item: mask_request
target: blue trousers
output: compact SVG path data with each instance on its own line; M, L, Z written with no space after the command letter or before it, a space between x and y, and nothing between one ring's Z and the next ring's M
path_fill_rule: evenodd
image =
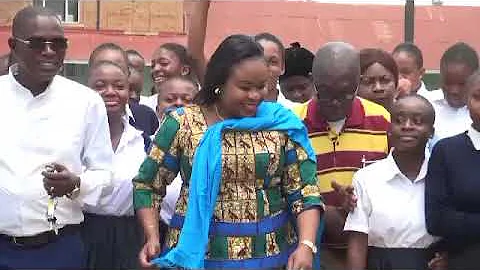
M74 234L62 236L56 241L40 247L36 248L27 249L19 247L12 243L4 239L0 239L0 269L83 269L85 265L84 246L79 232Z

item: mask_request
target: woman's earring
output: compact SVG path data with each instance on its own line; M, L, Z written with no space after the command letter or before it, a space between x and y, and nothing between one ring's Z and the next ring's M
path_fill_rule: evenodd
M221 92L220 88L216 87L218 88L214 89L214 94L218 96L219 94L220 96Z

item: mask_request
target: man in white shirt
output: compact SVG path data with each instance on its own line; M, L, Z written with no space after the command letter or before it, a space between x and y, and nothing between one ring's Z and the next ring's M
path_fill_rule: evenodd
M92 90L65 78L57 75L62 66L68 44L60 21L54 12L38 7L26 7L17 13L13 21L12 34L8 41L9 46L17 64L11 67L8 75L0 77L0 87L2 94L0 101L0 113L4 130L0 134L0 199L3 209L0 213L0 269L27 269L81 269L84 265L85 259L78 225L83 221L82 205L96 205L104 193L108 193L111 182L112 151L110 142L106 112L102 99ZM46 215L49 202L58 201L54 213L56 222L49 222Z
M477 54L473 48L464 43L457 43L446 50L441 59L440 67L441 83L441 87L443 94L442 99L430 100L435 109L436 116L435 127L435 134L429 145L430 149L440 140L444 138L453 136L466 131L472 122L466 104L466 96L465 83L467 79L479 66Z

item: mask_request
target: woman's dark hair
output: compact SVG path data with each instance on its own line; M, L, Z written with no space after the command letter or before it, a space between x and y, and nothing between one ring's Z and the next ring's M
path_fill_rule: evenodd
M125 51L125 52L127 56L132 55L137 56L142 59L145 60L145 59L141 54L141 53L136 50L132 49L129 49Z
M303 48L298 42L295 42L290 45L292 46L285 50L285 72L279 77L280 81L284 80L292 76L301 76L308 77L311 75L313 62L315 55L307 49Z
M195 98L194 103L201 105L211 105L218 99L218 95L215 94L215 89L223 87L227 81L231 73L233 67L245 60L255 58L263 58L263 48L251 37L244 35L232 35L223 40L211 57L207 65L204 83L201 90Z
M447 65L451 63L459 63L467 65L473 72L479 68L479 61L477 53L471 46L463 42L458 42L446 50L443 55L440 62L440 69L442 70Z
M193 77L189 75L179 75L168 78L165 82L164 82L160 84L155 84L154 87L158 88L157 93L160 93L162 88L166 83L167 82L171 81L178 80L192 84L194 87L195 91L199 91L199 86L198 82L195 77Z
M196 66L197 64L191 56L186 47L180 44L176 43L165 43L161 45L160 46L156 51L163 49L169 51L173 53L177 56L179 60L182 65L190 67L188 76L189 75L193 78L197 78L197 76L194 72L194 70L197 70Z
M414 58L418 69L423 68L423 56L422 52L419 47L412 43L408 42L404 42L396 46L393 51L392 54L396 54L402 52L403 52L407 53Z
M157 50L157 51L163 49L167 50L174 53L178 58L181 64L190 66L192 61L190 56L186 47L180 44L174 43L167 43L160 45L160 46Z
M112 66L117 68L121 70L127 77L127 80L130 73L130 71L124 67L123 67L117 63L110 61L97 61L99 62L94 62L92 66L89 66L88 71L88 78L91 76L93 71L98 68L105 66Z
M380 64L392 74L394 78L395 87L397 87L399 78L398 68L395 61L391 55L391 54L381 49L369 48L360 50L360 70L362 75L370 66L376 63Z
M275 43L278 47L281 53L282 61L286 60L285 59L285 48L283 44L279 38L274 35L270 33L264 32L265 33L260 33L254 36L255 41L258 42L263 40L268 41Z
M128 65L128 58L126 53L124 49L120 46L114 43L103 43L96 47L91 54L88 63L88 65L91 66L95 64L94 62L97 55L106 50L116 51L120 52L123 56L125 60L125 64Z

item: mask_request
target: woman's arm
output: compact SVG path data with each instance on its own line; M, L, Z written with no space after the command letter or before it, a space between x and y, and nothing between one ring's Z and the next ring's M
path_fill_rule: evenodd
M159 212L160 204L165 194L166 186L172 182L178 172L179 164L178 148L179 148L181 120L170 114L168 114L157 132L148 155L143 162L136 177L133 180L133 201L137 216L144 230L145 238L145 243L139 254L140 265L146 269L152 266L149 261L157 255L160 251L159 222Z
M312 208L307 210L306 210L301 213L297 216L297 224L299 231L299 242L306 240L311 241L309 242L315 243L316 235L320 220L321 212L320 208Z
M311 249L306 244L302 244L302 241L307 241L315 244L317 237L317 232L321 217L321 213L324 209L324 204L317 184L316 169L316 162L308 159L305 150L295 143L289 140L285 148L286 153L284 183L284 192L290 208L290 212L297 216L297 222L299 241L298 247L290 257L288 263L288 269L303 269L307 270L312 269L313 259L313 254Z
M207 26L208 16L208 12L210 4L210 0L202 0L193 2L193 10L190 21L187 42L188 49L194 61L194 71L202 85L203 79L205 74L206 66L205 51L205 43Z
M351 231L348 236L348 240L347 263L347 269L352 270L361 270L366 269L367 256L368 246L368 235L364 233Z
M142 268L149 268L153 266L150 261L158 255L161 251L159 234L159 226L158 209L154 207L150 208L145 208L139 209L136 213L140 222L142 226L145 237L145 243L142 249L139 254L139 262Z

